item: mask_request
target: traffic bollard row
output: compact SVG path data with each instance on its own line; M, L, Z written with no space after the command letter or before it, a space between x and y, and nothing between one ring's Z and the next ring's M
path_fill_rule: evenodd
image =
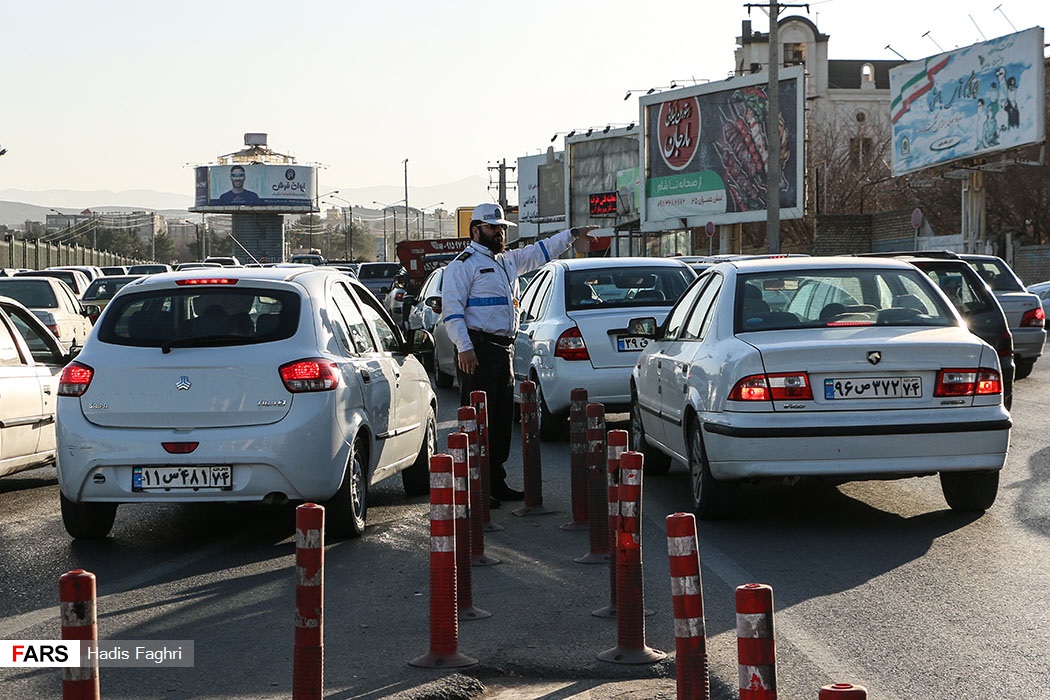
M96 576L92 573L79 568L68 572L60 577L59 582L61 627L61 636L62 640L97 641ZM75 667L63 667L62 672L62 700L99 700L100 690L97 658L93 658L91 663Z
M542 488L542 475L540 446L538 440L538 414L536 384L526 379L520 383L520 407L522 439L524 496L524 505L511 512L517 516L540 515L554 512L543 505Z
M588 529L588 503L586 449L586 407L588 403L588 391L583 388L574 388L570 394L570 479L572 520L562 525L560 529L571 530Z
M490 617L491 613L474 606L471 567L471 532L469 496L469 439L465 433L450 433L447 439L448 449L453 461L454 501L455 534L456 544L457 602L458 616L460 620L480 619Z
M739 700L777 700L774 632L773 621L773 592L771 587L764 584L750 583L737 587L735 597L737 628Z
M488 510L489 500L484 494L484 480L478 446L477 411L472 405L458 408L457 417L459 425L458 431L468 436L468 459L470 479L469 502L472 506L470 510L470 524L471 534L470 543L471 565L476 566L486 566L500 564L500 559L485 554L484 533L486 529L484 519Z
M674 513L666 517L666 524L674 619L676 654L676 678L677 700L710 700L710 683L703 604L703 594L695 517L692 513Z
M321 700L323 693L323 578L324 556L324 507L313 503L306 503L296 507L296 608L293 663L293 700Z

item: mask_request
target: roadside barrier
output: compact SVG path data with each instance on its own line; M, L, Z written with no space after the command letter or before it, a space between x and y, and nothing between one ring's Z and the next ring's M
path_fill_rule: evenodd
M525 516L549 514L555 512L543 505L541 456L538 435L537 393L535 383L526 379L520 383L520 404L523 464L524 505L511 512L517 516Z
M818 700L867 700L867 689L863 686L856 685L848 683L837 683L824 686L819 690Z
M703 604L703 594L695 517L692 513L675 513L667 516L666 523L674 618L676 656L675 660L677 700L710 700L710 681Z
M474 406L463 406L458 409L457 418L459 425L459 432L466 434L468 438L468 460L470 479L469 495L470 511L470 526L471 534L469 546L471 566L487 566L501 563L499 559L485 555L484 534L485 529L484 514L488 507L489 499L484 494L482 474L478 447L477 412Z
M616 617L617 577L617 549L615 539L618 528L619 512L619 480L620 460L628 445L628 432L621 430L609 430L607 436L607 481L608 501L607 505L608 519L610 590L610 601L608 605L591 613L599 617Z
M584 388L574 388L570 394L570 476L572 520L559 527L565 530L581 530L589 528L586 452L586 407L588 403L588 391Z
M59 583L61 626L61 636L62 640L97 641L96 578L93 573L80 569L74 569L60 576ZM98 700L100 696L98 661L95 657L88 665L76 667L63 667L62 672L62 700Z
M313 503L305 503L296 507L296 609L293 662L293 700L321 700L323 693L323 578L324 556L324 507Z
M454 517L453 457L447 454L433 455L430 462L431 511L430 516L430 652L408 662L411 666L427 668L448 668L468 666L478 663L476 659L461 654L458 650L457 589L455 528Z
M469 495L469 440L467 434L460 432L449 434L447 440L448 449L453 461L455 538L456 543L457 603L458 616L460 620L470 620L490 617L491 613L474 606L473 599L470 544L471 538Z
M599 660L627 664L655 663L666 657L665 653L647 646L645 642L643 577L642 573L641 524L643 455L637 452L627 451L621 455L619 499L620 509L616 536L618 577L617 584L617 624L618 646L598 654Z
M773 608L773 589L765 584L749 583L736 588L735 597L737 629L739 700L777 700Z
M482 488L481 497L482 522L486 531L496 531L505 530L504 526L492 522L490 509L491 489L491 479L490 450L487 411L487 395L485 391L471 391L469 399L476 413L477 441L478 462Z
M585 426L585 462L587 481L589 541L590 548L588 553L574 559L577 563L588 564L603 564L610 560L610 539L608 513L608 490L605 418L604 405L599 403L588 403L585 409L586 422Z

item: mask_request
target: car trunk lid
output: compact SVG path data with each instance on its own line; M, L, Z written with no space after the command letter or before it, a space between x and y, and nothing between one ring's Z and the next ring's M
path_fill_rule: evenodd
M640 317L655 317L657 324L662 323L669 310L669 306L636 306L628 308L594 309L570 311L566 314L577 325L586 345L592 366L596 369L633 367L637 360L640 352L648 341L643 338L633 337L628 333L627 326L628 319Z

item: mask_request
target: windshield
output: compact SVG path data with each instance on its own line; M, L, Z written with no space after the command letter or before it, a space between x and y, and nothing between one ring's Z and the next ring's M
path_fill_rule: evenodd
M628 267L617 270L572 270L566 274L566 310L576 310L590 308L612 308L638 306L671 306L687 288L694 277L688 269L677 265L672 267L666 266L650 266Z
M58 301L51 286L46 281L20 279L4 279L0 285L0 295L11 297L30 309L49 309L58 307Z
M361 266L358 270L358 275L359 279L370 279L393 278L399 271L400 265L395 263L391 264L366 264Z

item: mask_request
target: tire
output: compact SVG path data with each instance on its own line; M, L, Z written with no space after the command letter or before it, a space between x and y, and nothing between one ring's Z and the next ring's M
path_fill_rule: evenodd
M1034 359L1023 359L1015 356L1015 374L1014 379L1017 380L1023 379L1029 376L1033 372L1035 361Z
M347 467L339 488L335 495L323 504L326 511L326 530L335 538L340 539L360 537L365 532L367 506L368 454L362 440L358 437L352 445Z
M645 474L656 475L665 475L671 467L671 457L650 445L646 439L640 411L636 398L631 402L630 417L630 449L639 452L643 455L643 470Z
M691 492L694 510L700 520L711 520L726 519L735 513L738 483L717 481L711 473L702 436L702 427L697 419L690 421L689 432L689 469L691 477Z
M426 495L430 493L430 465L431 457L435 454L437 446L437 431L435 414L432 407L428 414L425 427L425 435L418 455L414 463L409 467L401 472L402 481L406 496L412 497Z
M550 411L547 406L538 380L534 376L533 380L536 385L537 403L538 431L540 440L546 442L553 442L562 440L567 427L566 416L560 416Z
M96 502L76 503L68 499L60 493L60 503L63 523L68 534L75 539L84 539L89 540L106 538L109 534L114 523L118 503Z
M948 505L952 510L964 512L983 512L990 508L996 499L999 480L999 471L973 471L969 472L941 472L939 476L944 497Z

